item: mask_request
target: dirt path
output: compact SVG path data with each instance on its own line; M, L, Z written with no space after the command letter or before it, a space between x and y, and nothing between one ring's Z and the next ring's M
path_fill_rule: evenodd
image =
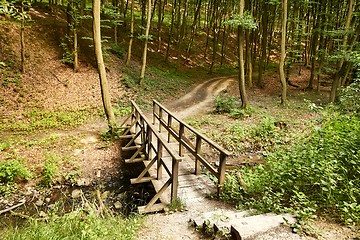
M213 105L213 101L220 92L224 91L235 82L235 78L232 76L226 77L214 78L206 81L197 86L187 94L177 100L166 104L166 107L175 114L178 118L185 118L191 115L204 113L211 110Z

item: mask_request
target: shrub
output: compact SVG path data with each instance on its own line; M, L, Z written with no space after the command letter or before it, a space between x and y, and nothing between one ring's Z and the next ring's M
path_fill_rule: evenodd
M28 180L31 176L30 172L27 169L24 165L21 159L14 159L12 160L6 160L2 162L0 162L0 183L12 183L19 180Z
M261 210L278 212L287 211L293 211L301 218L313 217L315 212L325 212L333 214L347 223L359 223L360 215L358 202L360 202L360 153L360 120L354 116L342 116L336 115L325 121L322 127L314 128L311 134L290 148L284 148L270 155L266 160L266 164L250 169L246 168L230 174L225 181L223 198L239 204L245 203L248 207L254 207Z
M234 96L228 96L220 95L215 98L215 112L218 113L230 113L232 109L234 109L237 105L237 103Z
M340 93L338 101L338 108L341 112L354 114L358 116L360 116L360 100L359 102L360 96L360 79L357 79L351 84L347 87L343 89Z

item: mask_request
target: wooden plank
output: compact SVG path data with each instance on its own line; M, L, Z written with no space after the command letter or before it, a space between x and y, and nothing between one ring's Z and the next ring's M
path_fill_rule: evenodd
M137 150L141 148L141 146L137 145L136 146L132 146L124 147L121 148L123 152L124 151L133 150Z
M125 163L132 163L143 162L145 160L145 156L143 157L131 159L125 159Z
M144 214L149 213L163 211L167 206L167 204L162 203L158 203L151 206L153 207L150 208L146 208L146 206L144 206L138 207L138 211L140 214Z
M156 179L156 177L152 176L148 177L143 177L140 179L136 178L130 179L131 184L137 184L142 183L149 182Z
M132 134L128 135L123 135L118 138L120 139L125 139L132 138L136 135L135 134Z

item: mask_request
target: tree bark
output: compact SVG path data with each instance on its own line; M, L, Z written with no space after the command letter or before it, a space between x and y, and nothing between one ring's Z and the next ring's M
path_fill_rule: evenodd
M22 0L21 5L22 18L21 21L20 38L21 56L21 72L24 73L25 73L25 16L23 15L24 13L24 3Z
M109 89L107 80L105 67L103 59L101 44L100 18L100 0L93 0L93 37L95 53L100 81L102 100L105 112L110 130L112 130L115 126L115 118L114 113L112 109L110 98Z
M340 75L342 71L343 67L344 59L341 59L339 63L338 70L335 76L335 78L332 85L330 96L330 102L334 103L336 96L336 94L338 86L341 82ZM349 5L346 21L345 26L345 32L346 32L343 39L343 43L342 44L343 50L346 48L347 44L348 37L347 32L349 31L352 17L355 0L350 0Z
M130 31L130 36L128 48L126 64L128 66L130 64L132 52L132 47L134 35L134 1L136 0L131 0L131 14Z
M240 24L238 27L238 57L239 77L239 85L240 95L242 103L242 108L247 108L248 106L248 101L246 91L245 82L245 78L244 57L244 50L243 46L244 38L244 32L243 28ZM240 16L241 18L243 16L244 8L245 3L244 0L240 0L240 4L239 8Z
M149 34L151 22L151 4L152 6L151 0L148 0L148 7L147 22L145 34L145 39L143 52L142 59L142 63L140 79L140 85L143 89L145 86L145 81L144 83L146 65L147 57L147 49Z
M77 30L77 26L75 25L73 29L74 44L73 49L74 47L74 53L73 51L74 57L74 72L78 72L78 43Z
M284 68L286 51L285 46L286 48L286 34L287 14L287 0L282 0L282 26L281 49L280 68L280 77L282 88L281 100L281 104L285 104L287 99L287 95L286 97L287 91L287 84L285 76Z

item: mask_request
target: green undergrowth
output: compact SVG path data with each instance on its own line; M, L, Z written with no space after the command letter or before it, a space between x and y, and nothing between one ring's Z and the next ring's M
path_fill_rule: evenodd
M4 227L0 233L1 239L8 240L18 240L22 239L33 240L64 239L91 239L95 240L102 239L112 239L127 240L136 239L135 235L142 222L140 217L136 216L125 218L119 215L117 216L102 216L92 210L90 211L84 208L73 211L62 216L50 213L46 218L46 221L32 218L28 220L21 226L13 227L9 225Z
M293 212L301 219L313 218L318 214L329 214L348 224L358 224L360 220L360 181L358 177L360 173L360 153L359 149L360 143L360 120L354 116L340 115L333 113L323 120L321 127L314 127L309 135L291 146L286 146L269 155L266 159L266 164L257 166L253 168L244 168L231 172L227 176L224 187L223 199L234 202L235 204L258 209L262 211L287 212Z
M66 110L41 110L36 108L28 111L24 113L20 119L13 117L11 119L5 118L0 119L0 131L12 131L29 132L33 132L41 130L54 129L62 129L73 128L80 125L84 123L88 120L90 116L90 111L82 109Z

